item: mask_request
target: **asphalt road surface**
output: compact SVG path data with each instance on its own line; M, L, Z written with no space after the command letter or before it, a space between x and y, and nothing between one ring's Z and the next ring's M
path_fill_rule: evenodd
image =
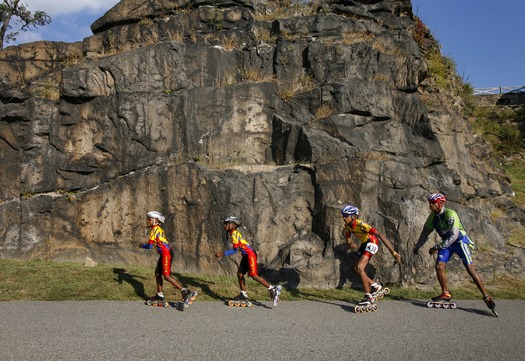
M258 303L250 308L229 307L220 302L201 302L197 301L183 312L175 308L146 307L142 302L124 302L108 301L36 302L30 301L0 302L0 360L276 360L476 360L525 360L525 300L496 300L499 318L495 317L481 300L458 301L458 309L428 309L423 301L402 301L380 300L377 313L355 314L351 303L324 301L282 301L275 310L269 302Z

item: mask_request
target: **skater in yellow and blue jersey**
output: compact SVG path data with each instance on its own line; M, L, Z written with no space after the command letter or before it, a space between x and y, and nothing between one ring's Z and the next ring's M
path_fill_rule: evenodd
M148 249L155 247L160 256L155 270L156 286L156 295L150 300L164 302L163 285L163 280L165 280L173 285L177 289L181 291L182 300L186 301L190 298L195 298L198 292L192 292L186 288L175 278L171 274L171 267L173 260L174 254L173 250L167 240L164 231L161 226L165 219L165 218L159 211L152 211L147 213L147 227L150 228L150 232L148 242L140 246L141 248Z
M419 249L425 244L431 232L435 230L442 240L439 244L433 247L429 251L430 254L437 254L436 269L437 277L442 291L441 295L432 298L433 302L444 301L450 301L452 297L448 289L445 270L450 257L455 253L459 256L468 273L482 294L483 299L489 308L494 311L496 305L487 291L481 278L475 270L472 258L471 249L475 248L473 243L469 238L457 213L453 210L444 206L446 199L446 195L439 193L435 193L428 196L429 207L432 212L428 217L422 230L418 240L413 250L414 254L418 254Z
M274 286L271 284L258 274L257 257L256 252L250 244L246 241L238 230L242 223L240 219L234 216L229 216L223 220L223 227L231 240L233 248L223 252L219 252L214 255L218 258L225 256L230 256L240 252L242 256L242 258L238 268L237 275L241 293L233 299L235 300L242 301L248 301L248 296L246 287L245 276L246 273L256 281L267 288L273 301L274 306L277 306L278 301L282 288L280 285Z

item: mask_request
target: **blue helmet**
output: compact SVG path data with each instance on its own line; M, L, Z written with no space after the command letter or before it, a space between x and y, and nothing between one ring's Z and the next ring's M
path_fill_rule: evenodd
M356 207L352 205L346 205L342 208L341 212L344 218L352 215L358 215L359 213L359 209Z
M446 197L444 194L438 193L433 193L435 194L430 194L428 197L428 202L433 203L443 203L446 201Z

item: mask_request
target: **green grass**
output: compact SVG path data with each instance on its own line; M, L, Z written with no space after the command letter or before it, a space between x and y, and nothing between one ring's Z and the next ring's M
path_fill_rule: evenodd
M0 301L27 300L52 301L73 300L98 300L139 301L153 295L155 291L155 282L152 268L127 265L98 265L94 267L86 267L82 264L45 261L27 261L3 259L0 262ZM199 301L219 301L236 295L239 291L236 276L199 275L191 274L174 274L183 284L199 292ZM362 290L349 288L327 290L315 289L285 289L281 299L286 301L305 300L326 300L357 301L362 298ZM486 282L487 286L495 298L516 299L525 299L525 295L522 291L525 286L525 281L503 276ZM403 300L412 299L426 299L437 294L439 290L423 291L412 288L403 288L391 285L390 298ZM456 299L480 299L479 292L472 283L468 283L460 289L450 289ZM268 291L248 277L247 285L251 300L268 300ZM174 289L170 284L165 284L165 292L169 299L173 299Z
M504 168L511 181L512 188L515 193L515 197L514 201L520 205L525 205L525 163L521 161L517 161L505 165Z
M522 153L525 146L525 134L521 126L525 121L525 110L522 108L515 109L507 107L488 106L490 107L478 107L474 110L473 114L476 119L474 125L474 129L480 133L484 139L490 143L497 161L502 162L507 158ZM513 163L512 167L520 166L521 161ZM520 176L524 175L522 170Z

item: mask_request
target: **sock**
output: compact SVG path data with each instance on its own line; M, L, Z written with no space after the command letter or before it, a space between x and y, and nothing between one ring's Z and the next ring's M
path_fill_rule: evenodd
M246 291L241 291L241 295L242 294L246 297L248 297L248 295Z
M163 292L157 292L157 295L162 298L164 298L164 296Z

